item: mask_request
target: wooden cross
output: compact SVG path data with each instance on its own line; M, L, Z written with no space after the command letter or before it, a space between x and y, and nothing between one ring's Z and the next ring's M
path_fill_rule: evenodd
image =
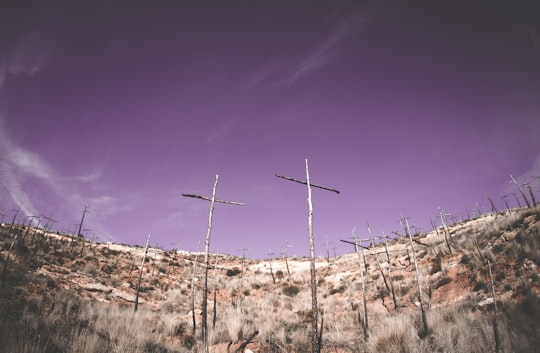
M246 204L239 202L215 199L216 191L218 183L219 175L216 173L215 182L213 188L212 197L207 197L198 195L182 193L182 196L187 197L200 199L211 202L209 214L208 225L205 243L205 264L204 287L203 291L202 314L202 332L203 348L205 353L208 353L208 341L207 318L207 307L208 285L209 254L210 239L214 206L216 202L225 204L238 205L242 206Z
M313 210L311 194L311 188L313 187L333 192L339 194L340 192L335 189L315 184L311 184L309 172L308 159L305 159L306 175L306 181L304 181L276 174L276 177L302 184L307 185L308 197L308 229L310 246L311 268L311 280L312 302L312 353L320 353L321 348L320 345L318 331L318 318L317 295L316 273L315 268L315 258L313 232Z

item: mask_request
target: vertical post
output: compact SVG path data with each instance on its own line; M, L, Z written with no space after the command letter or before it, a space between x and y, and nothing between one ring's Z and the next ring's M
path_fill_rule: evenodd
M486 193L485 192L485 197L487 198L490 203L491 207L491 212L494 214L498 213L498 211L493 201L490 196Z
M448 237L449 233L449 230L446 221L446 215L439 207L439 212L441 220L444 230L444 234L445 242L449 250L450 255L452 255L453 254L452 249L450 245ZM408 226L408 221L407 223L407 228Z
M526 185L524 186L528 189L529 193L530 196L532 201L532 205L535 206L537 202L536 201L535 196L531 187L529 183L525 184Z
M145 248L143 256L142 263L139 275L137 287L136 296L135 301L134 312L137 312L138 308L138 302L142 277L144 268L145 261L148 249L151 234L149 234L148 237L145 247Z
M364 272L366 268L364 252L363 254L363 247L360 254L359 247L358 243L359 239L355 226L353 229L353 237L354 241L355 251L357 255L360 269L360 274L362 290L363 301L364 317L363 327L364 331L364 337L367 342L369 335L369 322L368 318L367 297L365 279Z
M517 198L518 193L512 193L512 194L514 197L519 208L523 207L522 206L521 201L520 203L518 196Z
M391 261L388 248L387 239L388 239L385 233L383 231L382 234L384 242L385 250L387 256L388 268L388 277L390 281L391 288L393 301L394 303L394 309L399 312L399 307L397 302L397 298L395 293L395 289L393 283L392 275L391 270L392 264L391 266Z
M244 248L236 250L240 252L241 252L242 256L241 257L241 278L243 277L244 273L245 258L245 254L246 250L248 250L247 248Z
M358 315L358 320L363 328L364 338L366 342L370 334L368 331L369 325L367 303L366 287L365 283L364 270L367 276L367 271L366 260L364 254L364 247L358 244L359 238L356 231L356 227L354 227L352 231L352 236L353 242L345 240L341 240L342 242L354 245L355 253L357 255L360 273L360 278L362 290L363 303L364 315L364 319L362 323L360 312ZM362 249L360 254L359 248L363 248Z
M327 262L330 263L330 249L329 244L331 243L333 243L328 241L328 237L329 236L325 235L325 243L321 245L325 245L326 249L327 257ZM335 251L334 252L335 254Z
M272 267L272 257L270 257L274 255L274 252L273 254L270 248L268 252L269 253L267 253L269 257L269 266L272 279L274 284L276 283L276 282Z
M515 184L521 194L521 195L525 202L527 206L528 207L529 207L530 209L531 205L524 192L520 184L516 181L512 175L510 175L511 179L511 182Z
M216 323L217 317L217 269L218 259L218 255L216 252L213 273L213 280L214 284L213 293L213 314L212 329L215 330Z
M4 263L3 269L2 272L1 284L0 289L3 289L5 281L5 277L6 271L8 264L10 255L12 251L14 245L17 239L18 235L17 232L10 245L6 259Z
M292 247L292 245L289 245L287 241L286 240L284 248L282 249L282 253L284 257L287 272L289 279L291 275L289 266L288 261L288 248Z
M308 192L308 228L310 248L310 260L311 283L312 305L312 351L315 353L320 353L320 348L318 342L318 315L317 294L316 279L315 256L314 248L313 229L313 208L311 194L311 189L309 172L308 159L305 160L306 170L306 180Z
M15 222L18 215L22 208L22 206L21 204L17 210L13 210L15 213L11 223L10 230L9 228L8 236L11 236L12 231L15 225Z
M200 249L200 240L197 245L197 254L194 261L192 263L192 269L191 290L191 295L192 299L191 303L192 321L192 335L195 336L196 330L196 326L195 305L195 274L196 264L198 260Z
M215 197L218 181L219 176L220 175L216 174L215 183L214 183L209 214L207 232L205 240L204 274L203 291L202 316L202 331L203 349L205 353L208 353L208 340L207 317L208 276L209 264L209 251L211 231L212 223L213 213L215 202Z
M428 331L428 327L426 315L423 304L423 297L421 285L420 280L420 276L414 248L413 241L408 222L407 218L402 217L402 221L405 226L405 231L409 238L412 251L415 268L416 278L418 287L420 308L422 317L423 325L423 331L421 337L427 335Z
M79 226L77 234L78 237L82 237L82 233L81 233L84 220L85 216L85 215L87 212L88 205L85 205L85 207L83 211L81 220Z
M13 210L15 213L11 223L12 227L14 225L18 216L18 215L22 209L22 205L19 205L19 208L15 210Z
M493 280L491 261L487 260L490 278L491 279L491 283L492 295L494 303L494 311L493 326L494 330L495 346L495 352L498 353L500 352L500 339L498 330L497 311L497 301L496 297L494 279Z
M504 203L505 203L507 213L508 212L510 212L510 208L505 195L501 194L500 196Z
M375 242L369 223L368 222L367 226L371 244L373 254L376 260L377 266L382 277L386 288L390 294L393 292L393 288L391 289L385 274L382 268L377 252ZM395 297L394 298L394 311L396 307ZM382 299L384 303L384 299L382 298Z

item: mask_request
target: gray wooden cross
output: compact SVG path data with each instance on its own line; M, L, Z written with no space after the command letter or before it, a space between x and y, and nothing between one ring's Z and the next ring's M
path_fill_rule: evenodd
M209 254L210 239L214 206L216 202L220 203L244 206L244 203L239 202L215 199L216 192L219 176L220 175L216 174L212 195L212 197L201 196L192 194L182 193L182 196L192 198L200 199L211 202L209 214L208 225L205 243L205 268L204 283L202 307L202 329L201 331L203 343L203 349L204 353L208 353L208 341L207 318L207 307L208 285Z
M312 302L312 353L320 353L321 348L320 343L318 325L317 289L316 281L315 258L313 232L312 219L313 221L313 210L311 194L311 188L313 187L333 192L339 194L340 192L335 189L315 184L311 184L309 172L308 159L305 159L306 177L306 181L304 181L276 174L276 177L302 184L307 185L308 193L308 229L310 246L311 268L311 280Z

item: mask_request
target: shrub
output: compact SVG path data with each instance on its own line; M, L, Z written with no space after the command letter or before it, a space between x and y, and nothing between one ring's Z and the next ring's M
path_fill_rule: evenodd
M341 286L337 288L332 288L329 293L331 295L333 295L337 293L343 293L345 291L345 287L343 286Z
M399 281L404 279L404 276L402 274L399 274L392 276L392 280L395 281Z
M241 272L240 269L239 269L235 267L236 268L230 269L228 269L226 273L226 274L228 277L232 277L237 275Z
M452 280L450 277L442 277L435 286L435 289L437 289L453 281Z
M487 285L482 281L478 281L480 282L477 282L473 289L474 292L479 291L484 290L482 291L487 291L488 289Z
M284 294L290 297L294 297L295 296L299 293L300 289L295 285L291 285L284 287L282 290L283 294Z

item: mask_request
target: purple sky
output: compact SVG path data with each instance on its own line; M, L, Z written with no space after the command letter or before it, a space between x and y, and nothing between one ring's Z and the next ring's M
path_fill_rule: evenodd
M243 1L147 1L138 3L133 1L41 2L37 5L0 5L0 210L9 222L19 204L26 215L52 215L58 222L53 229L74 229L87 202L90 208L83 228L100 239L142 245L150 231L153 245L195 250L206 233L209 202L181 197L182 192L210 196L216 173L220 175L217 198L246 202L246 206L215 205L211 250L240 255L238 249L247 248L246 257L265 257L269 247L278 254L287 240L293 247L289 254L308 255L306 187L274 177L276 173L304 180L304 159L308 157L312 182L341 190L341 195L313 189L314 225L318 255L325 255L324 239L326 235L339 254L353 250L338 240L348 238L354 225L365 235L367 220L375 233L398 231L401 213L425 231L441 206L448 214L465 215L464 205L472 212L477 203L489 210L485 192L502 208L501 192L510 195L516 189L507 182L511 173L522 183L530 182L540 200L540 182L531 176L540 174L540 8L532 2L511 2L512 7L489 1L484 6L459 5L455 1L427 2L399 6L381 2L337 1Z

